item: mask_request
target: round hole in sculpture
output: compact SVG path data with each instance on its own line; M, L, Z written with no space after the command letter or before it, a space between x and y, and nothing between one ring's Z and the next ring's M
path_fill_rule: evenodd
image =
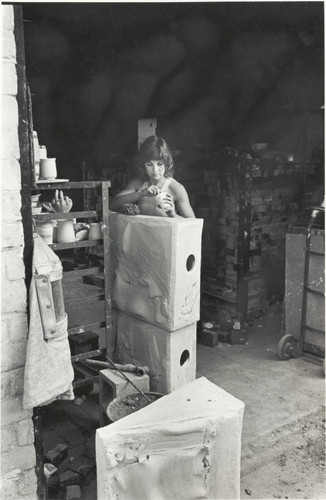
M189 360L190 356L190 354L188 350L184 350L181 355L180 358L180 366L183 366L186 362L187 361Z
M187 259L186 263L186 267L188 271L190 271L194 268L195 262L195 256L192 254L190 254Z

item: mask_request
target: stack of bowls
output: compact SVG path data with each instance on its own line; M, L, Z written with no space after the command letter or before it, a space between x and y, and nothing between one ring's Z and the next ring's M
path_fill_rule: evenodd
M42 194L35 194L37 195L32 195L31 198L32 216L33 215L41 213L42 209L42 205L43 204L39 203L39 199L41 195Z

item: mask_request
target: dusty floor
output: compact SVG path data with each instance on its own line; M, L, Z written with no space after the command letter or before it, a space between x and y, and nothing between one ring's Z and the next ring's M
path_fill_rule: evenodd
M237 345L221 344L214 349L199 345L197 351L197 376L203 375L244 402L245 406L242 441L241 486L241 499L265 499L281 498L298 499L326 499L325 470L325 381L322 366L308 362L303 358L281 361L276 354L281 328L281 311L275 311L254 322L252 326L248 327L246 345Z
M276 351L281 329L281 313L276 310L247 326L247 342L243 345L232 345L220 343L217 347L212 348L197 344L197 376L204 376L243 401L245 405L242 441L241 499L305 498L322 500L326 498L325 475L325 381L322 367L307 361L303 358L284 361L278 359ZM83 479L81 487L83 500L96 500L94 435L98 424L98 394L96 385L91 394L74 402L58 402L52 405L51 413L44 410L44 443L46 451L59 442L67 443L70 457L62 464L60 480L74 482L74 473ZM64 498L63 490L53 488L48 498L55 500Z

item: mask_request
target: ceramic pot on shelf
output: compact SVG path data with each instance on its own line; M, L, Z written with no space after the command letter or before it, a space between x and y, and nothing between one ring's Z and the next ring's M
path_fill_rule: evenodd
M47 151L46 146L42 145L40 145L39 148L39 157L40 161L42 159L46 159L47 157Z
M40 161L40 179L48 180L52 180L56 178L57 176L56 159L54 158L42 158Z
M102 231L102 224L99 222L95 223L90 223L89 234L89 240L100 240L103 238Z
M38 135L36 131L33 131L33 143L34 161L34 165L35 181L37 182L39 178L40 172L40 163L39 146Z
M49 222L41 222L37 223L36 228L36 230L40 237L48 244L52 244L53 242L53 225L51 221L47 221Z
M75 235L73 221L72 219L59 219L58 221L56 235L56 239L58 243L65 243L74 242L75 240Z

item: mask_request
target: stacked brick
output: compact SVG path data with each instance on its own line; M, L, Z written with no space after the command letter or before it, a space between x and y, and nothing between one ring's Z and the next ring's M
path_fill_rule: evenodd
M23 232L20 208L21 204L20 151L19 147L18 122L16 51L14 32L14 17L13 6L2 6L3 39L2 66L2 150L2 171L5 176L2 180L2 246L1 250L2 270L2 295L1 344L1 496L7 499L36 498L35 457L32 416L31 411L22 410L22 402L26 341L28 329L27 320L27 299L23 258Z
M285 236L290 227L300 221L304 216L303 203L306 199L304 190L305 180L310 179L311 192L316 194L316 173L318 166L312 163L307 165L293 161L280 160L276 158L252 158L247 155L232 157L220 154L211 154L200 152L191 156L196 158L180 158L178 164L178 177L187 189L197 217L202 217L205 221L203 235L202 268L202 290L207 297L211 296L216 312L227 311L230 317L255 317L265 312L267 304L282 297L284 280L285 252ZM323 198L320 194L319 205Z

